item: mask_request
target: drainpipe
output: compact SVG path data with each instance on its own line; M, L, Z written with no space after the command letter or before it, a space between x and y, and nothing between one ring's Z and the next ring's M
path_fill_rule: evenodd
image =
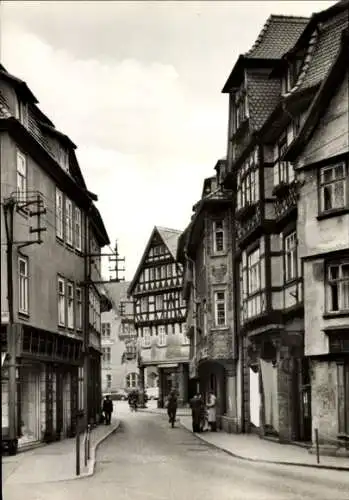
M191 263L192 267L193 277L193 284L192 288L193 292L193 316L194 338L194 353L193 357L195 361L195 365L197 361L196 359L197 355L197 321L196 300L196 276L195 261L188 256L187 252L185 252L185 257L187 261Z

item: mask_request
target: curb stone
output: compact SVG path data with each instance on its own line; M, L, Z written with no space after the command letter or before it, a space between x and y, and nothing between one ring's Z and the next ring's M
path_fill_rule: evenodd
M222 451L232 457L238 459L256 463L272 464L289 466L298 467L305 467L310 468L331 470L344 471L349 471L349 467L334 466L317 464L310 464L295 462L290 462L256 459L242 456L225 449L220 446L205 440L205 439L197 433L194 433L183 424L179 422L182 428L212 448L218 450Z
M82 473L78 476L73 477L72 480L79 479L84 479L93 475L95 471L96 459L96 453L99 446L101 444L112 434L116 432L119 428L122 421L118 420L108 433L99 439L96 443L91 449L91 456L87 467L89 471Z

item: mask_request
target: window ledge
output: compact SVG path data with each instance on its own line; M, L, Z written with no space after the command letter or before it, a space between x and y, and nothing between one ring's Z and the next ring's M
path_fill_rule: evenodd
M347 311L343 311L327 313L323 314L323 319L329 319L343 317L348 317L349 319L349 310Z
M28 312L19 311L18 314L19 319L21 319L27 321L29 320L30 316Z
M224 326L215 326L211 327L211 332L212 330L217 331L226 331L230 329L230 327L226 325ZM207 337L207 335L204 336Z
M63 246L64 246L64 239L61 237L57 235L56 236L56 241Z
M346 208L335 209L327 211L322 213L317 216L317 220L323 220L328 218L337 217L343 215L349 214L349 209L348 207L344 207Z
M224 251L214 251L209 257L213 258L216 257L225 257L229 254L228 253L225 249Z

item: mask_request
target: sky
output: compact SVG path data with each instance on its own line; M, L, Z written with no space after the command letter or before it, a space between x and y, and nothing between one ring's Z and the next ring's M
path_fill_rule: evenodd
M39 106L62 132L68 135L78 147L77 155L88 189L99 195L97 205L101 213L112 245L118 240L120 256L126 258L125 280L132 280L154 225L184 230L190 220L193 206L200 197L204 178L214 175L216 161L225 156L227 148L228 96L221 91L239 55L249 50L270 14L309 16L336 3L332 1L179 1L77 1L3 1L1 5L1 61L9 72L25 81L39 101Z

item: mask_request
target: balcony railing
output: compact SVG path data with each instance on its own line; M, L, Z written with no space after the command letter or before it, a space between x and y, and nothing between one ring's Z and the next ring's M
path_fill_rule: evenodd
M296 180L290 183L281 183L273 189L273 194L276 198L274 202L274 208L276 217L279 218L288 213L297 207L298 196L299 188L299 182Z

